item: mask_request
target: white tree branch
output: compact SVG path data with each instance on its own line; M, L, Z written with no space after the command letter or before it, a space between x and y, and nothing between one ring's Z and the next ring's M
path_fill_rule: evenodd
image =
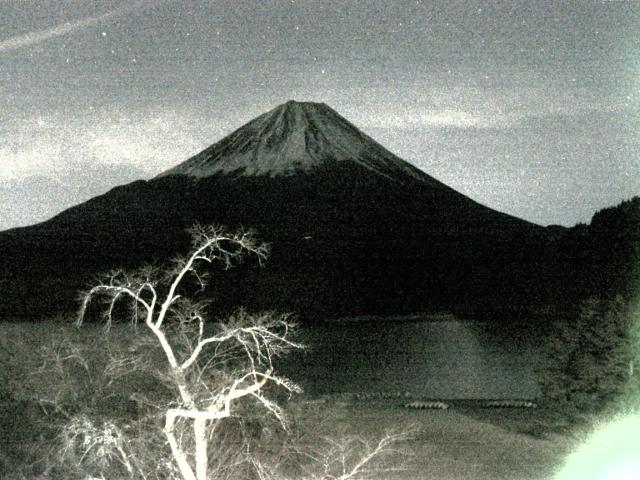
M299 390L295 384L273 375L272 358L290 348L302 348L299 344L287 338L291 325L283 318L268 314L252 316L243 311L230 319L230 325L221 325L221 333L205 338L205 320L203 304L181 297L179 291L186 276L192 274L203 290L206 284L207 272L196 271L198 263L210 264L220 261L226 269L245 253L255 254L261 262L267 254L267 244L258 244L251 233L223 234L220 228L196 226L192 229L193 248L191 253L163 275L152 267L145 267L131 274L118 269L105 277L102 283L90 289L83 297L77 324L82 324L89 303L95 295L109 295L106 313L108 326L117 311L114 306L123 296L133 299L133 323L140 319L138 307L145 309L144 322L162 349L169 367L169 374L158 374L162 381L168 381L176 387L180 396L180 407L166 409L164 431L174 459L185 480L207 480L207 426L231 415L233 401L249 396L255 399L284 424L280 407L261 394L261 390L269 380L290 391ZM206 382L205 370L224 364L231 355L238 355L238 347L245 353L245 368L215 394ZM184 451L181 437L177 438L175 431L177 419L187 419L193 422L195 452L188 453ZM136 362L110 362L109 367L123 375L136 369ZM202 365L197 362L204 349L211 344L215 345L212 358ZM178 331L163 328L168 317L177 320ZM190 454L195 454L195 470L190 464ZM158 274L158 281L151 277ZM125 465L129 472L132 465Z

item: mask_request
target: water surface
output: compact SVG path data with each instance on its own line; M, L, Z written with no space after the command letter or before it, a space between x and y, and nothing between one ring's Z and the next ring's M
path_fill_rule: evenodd
M382 322L336 322L302 329L302 336L309 349L303 353L295 353L282 363L282 371L299 383L311 394L321 394L347 392L408 392L417 397L451 399L524 399L539 398L540 392L533 370L539 359L534 347L527 339L505 340L489 333L480 325L460 320L440 321Z

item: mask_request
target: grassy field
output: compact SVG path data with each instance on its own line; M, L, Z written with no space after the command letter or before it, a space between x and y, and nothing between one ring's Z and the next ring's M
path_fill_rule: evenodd
M315 438L345 438L351 436L372 440L390 432L412 431L412 435L397 446L397 451L375 465L375 470L362 478L398 480L431 479L511 479L515 480L551 478L576 443L575 436L557 433L557 424L550 413L542 409L488 409L472 402L459 402L447 410L416 410L403 408L404 399L345 399L335 395L303 395L290 401L288 407L306 431L313 431ZM104 331L98 326L86 326L77 331L66 324L46 322L38 324L0 324L0 360L2 380L0 396L0 478L13 478L17 471L29 471L20 465L39 453L32 448L45 442L55 433L46 429L48 416L55 415L47 401L56 399L59 377L52 376L50 381L38 374L46 362L43 355L45 345L50 355L64 338L91 356L92 368L101 368L101 359L105 357ZM116 327L109 334L109 349L125 351L130 343L131 331L128 327ZM82 374L86 366L78 363L78 373Z
M336 401L329 397L304 406L305 420L318 426L323 435L332 436L354 433L367 438L376 438L390 430L402 428L414 431L413 437L398 446L405 455L399 454L387 461L387 466L400 466L400 471L372 474L367 478L398 480L438 479L499 480L551 479L562 465L565 458L575 446L576 437L542 430L548 421L548 414L541 409L488 409L477 406L469 406L444 410L414 410L403 408L399 402L393 400L351 401Z

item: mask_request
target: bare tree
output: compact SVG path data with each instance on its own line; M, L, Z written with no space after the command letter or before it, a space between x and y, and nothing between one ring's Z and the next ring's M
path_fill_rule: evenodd
M192 301L183 290L190 283L204 289L207 283L207 272L202 266L218 263L227 269L247 254L254 255L261 261L267 257L267 245L257 242L251 231L228 235L220 228L196 225L191 231L193 240L191 253L175 260L170 268L163 270L146 266L132 273L116 270L102 278L98 284L82 294L82 303L77 322L82 325L91 301L98 296L106 301L104 312L107 328L112 324L121 300L131 307L131 318L134 323L141 321L161 348L168 367L168 381L176 388L177 402L165 411L164 432L174 460L184 480L206 480L208 473L208 430L223 419L231 416L235 405L241 399L252 398L285 425L285 419L279 406L263 394L263 387L268 383L272 383L290 392L300 391L298 386L274 373L274 358L292 348L302 348L291 337L292 324L287 316L273 314L251 315L242 309L226 322L211 329L205 323L205 303ZM212 381L217 362L227 362L229 357L237 358L239 354L244 360L231 376L218 376ZM177 422L190 422L192 426L192 442L187 441L175 432ZM119 452L125 462L125 452Z

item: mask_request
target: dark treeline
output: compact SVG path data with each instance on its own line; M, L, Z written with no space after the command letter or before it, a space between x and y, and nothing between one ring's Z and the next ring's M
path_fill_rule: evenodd
M543 350L546 355L546 365L539 373L545 400L555 408L559 407L570 415L598 412L608 409L623 410L636 406L640 389L640 325L638 315L640 256L640 197L635 197L614 207L604 209L596 213L588 225L580 224L563 232L558 238L553 258L556 273L555 293L551 309L544 316L544 333Z
M589 225L579 224L568 230L560 237L557 255L559 271L558 276L567 287L559 290L572 301L578 298L594 296L609 297L620 295L629 298L636 292L639 286L640 244L640 197L635 197L614 207L606 208L595 213Z

